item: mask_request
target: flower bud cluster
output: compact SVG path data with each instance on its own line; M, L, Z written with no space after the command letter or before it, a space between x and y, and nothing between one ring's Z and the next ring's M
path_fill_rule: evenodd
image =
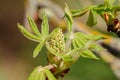
M65 45L64 36L62 30L63 29L58 29L58 31L53 35L52 35L50 40L49 41L49 45L52 50L57 53L63 53L65 50Z

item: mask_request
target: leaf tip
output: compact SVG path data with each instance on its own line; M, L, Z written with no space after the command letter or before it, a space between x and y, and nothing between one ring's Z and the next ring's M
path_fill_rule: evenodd
M68 5L65 1L65 6L68 7Z
M19 25L21 24L17 23L17 27L21 26Z
M39 53L35 53L34 51L33 56L33 58L36 58L38 54Z
M22 30L23 29L21 24L17 23L17 26L19 30Z

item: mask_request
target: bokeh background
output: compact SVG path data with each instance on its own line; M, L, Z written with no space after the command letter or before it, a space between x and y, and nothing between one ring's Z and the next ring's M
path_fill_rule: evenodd
M37 58L33 59L32 57L32 53L36 45L37 44L31 41L30 41L23 36L22 35L18 29L16 25L17 23L18 22L22 24L24 23L24 19L25 7L27 1L25 0L0 0L0 80L27 80L28 77L33 69L37 66L41 65L41 64L45 65L46 64L46 60L45 59L46 55L44 54L40 54ZM116 76L113 73L109 66L104 61L100 60L93 60L84 58L80 58L75 64L71 66L70 72L66 75L64 79L60 79L63 80L117 80ZM98 4L103 2L103 0L66 0L71 9L77 9L89 6L89 5L93 5ZM51 0L54 2L58 5L64 8L64 6L65 0ZM100 22L103 20L100 20L98 25L100 25L104 27L104 22ZM83 20L83 23L85 19L80 19ZM101 30L103 29L104 31L103 27Z

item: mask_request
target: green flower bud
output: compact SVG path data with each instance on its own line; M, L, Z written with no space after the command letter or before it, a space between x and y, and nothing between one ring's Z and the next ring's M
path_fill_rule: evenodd
M60 53L60 54L65 52L65 46L64 35L62 31L62 29L58 29L50 38L47 42L48 42L48 44L52 50L53 51L55 52L53 53ZM51 52L51 51L50 50L50 52Z

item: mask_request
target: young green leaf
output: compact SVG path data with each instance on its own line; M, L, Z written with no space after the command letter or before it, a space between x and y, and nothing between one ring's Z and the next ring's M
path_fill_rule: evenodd
M17 25L22 34L27 38L31 40L36 42L40 42L41 41L40 37L36 36L28 31L21 25L18 23Z
M51 71L47 69L45 69L46 76L48 79L49 80L57 80L54 76L52 72L51 74Z
M70 11L72 12L72 16L75 17L80 17L84 15L90 8L88 8L90 7L78 10L74 10Z
M85 50L83 51L81 56L86 58L99 59L99 58L94 55L92 51L88 50Z
M65 17L67 21L68 25L68 31L71 32L72 32L73 21L71 12L67 4L64 5L66 5L65 10Z
M41 27L41 33L43 38L46 38L48 36L49 32L49 31L48 18L47 17L45 13L44 13L43 17L43 21Z
M36 24L33 19L29 16L28 17L28 21L30 26L33 31L37 36L41 37L41 34L38 29Z
M39 53L44 45L44 41L41 41L34 50L33 55L34 58L38 56Z
M87 21L87 25L91 27L97 24L97 18L96 20L97 16L96 18L97 13L91 9L89 13L89 17Z

